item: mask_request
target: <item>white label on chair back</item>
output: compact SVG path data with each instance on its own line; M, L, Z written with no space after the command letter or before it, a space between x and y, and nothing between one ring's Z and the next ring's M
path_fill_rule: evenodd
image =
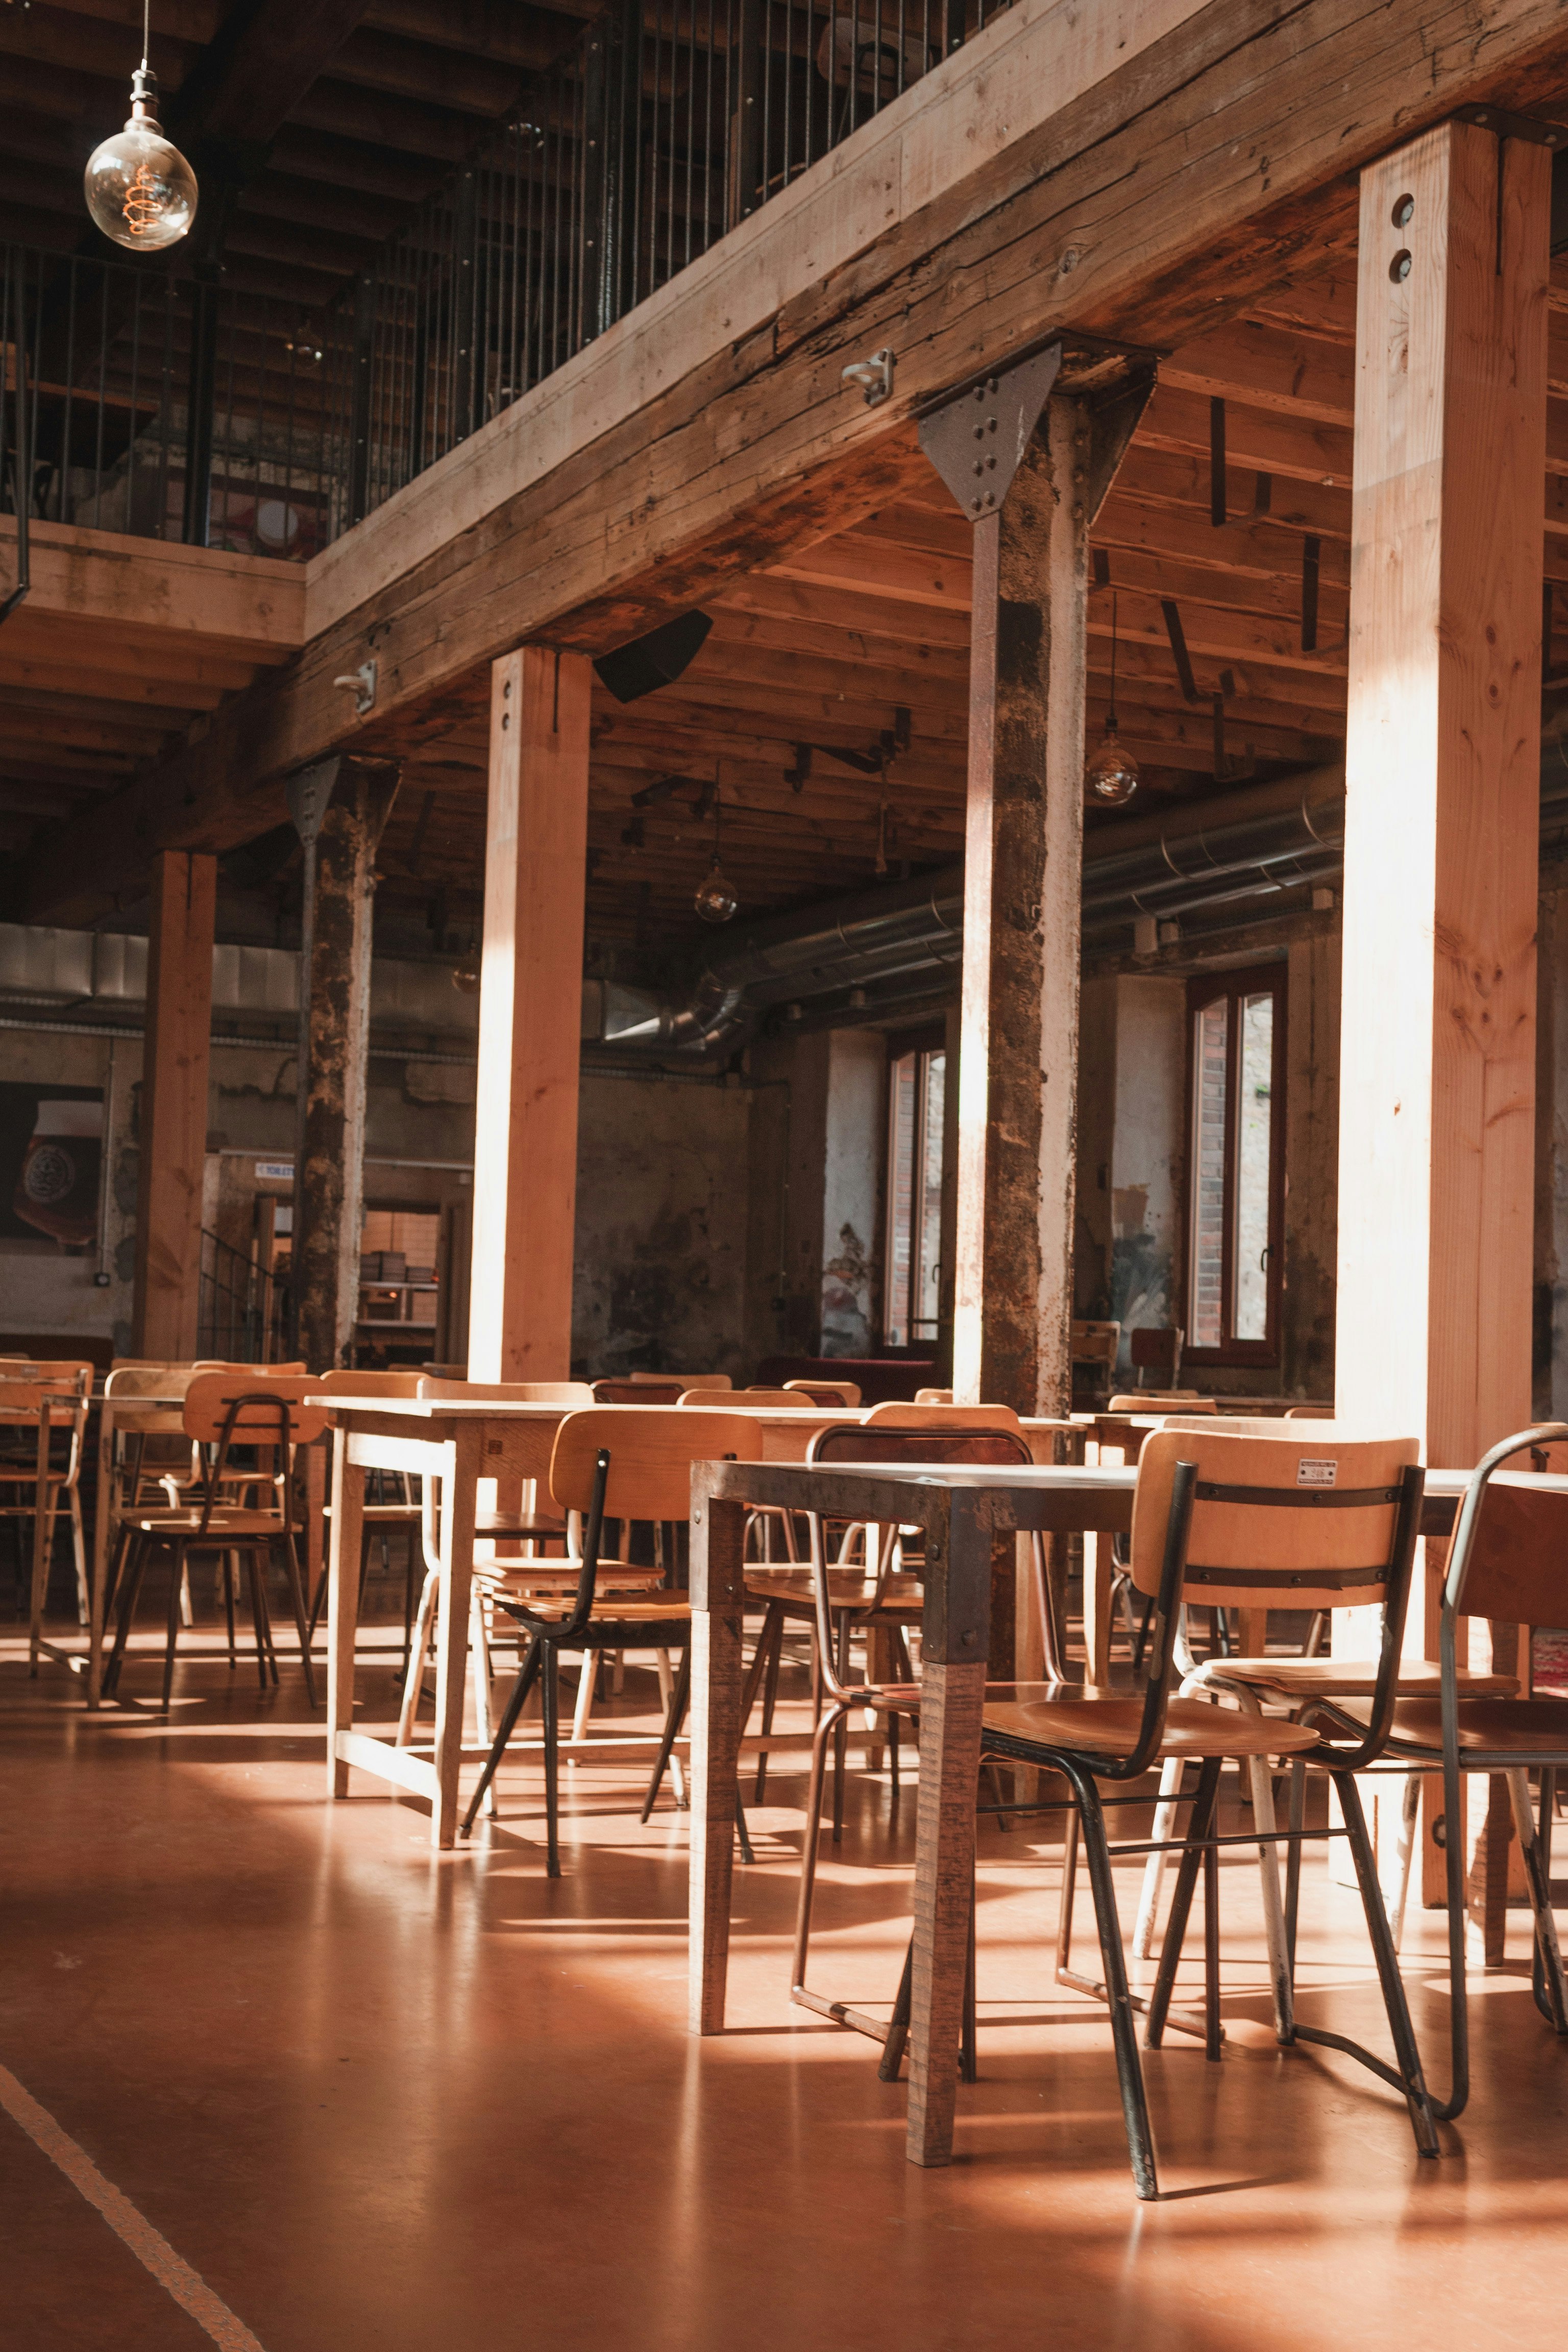
M1298 1464L1297 1483L1299 1486L1331 1486L1335 1485L1337 1475L1337 1459L1300 1457Z

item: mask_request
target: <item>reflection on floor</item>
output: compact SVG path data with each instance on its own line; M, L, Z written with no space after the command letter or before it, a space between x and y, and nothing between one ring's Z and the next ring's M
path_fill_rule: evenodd
M1223 1864L1226 2053L1217 2067L1182 2034L1147 2062L1166 2201L1134 2204L1104 2015L1052 1980L1060 1829L1051 1819L984 1829L979 1937L981 2082L961 2091L956 2164L922 2173L903 2159L904 2090L878 2083L875 2045L789 2007L786 1984L804 1773L798 1755L778 1757L754 1830L757 1865L738 1871L730 2033L700 2044L685 2034L685 1818L668 1803L639 1828L641 1775L620 1763L568 1771L565 1878L544 1878L539 1775L509 1768L498 1822L467 1853L433 1859L424 1809L359 1779L349 1802L324 1803L322 1743L286 1657L281 1692L258 1701L252 1668L231 1675L205 1632L180 1672L174 1718L82 1711L78 1683L56 1667L30 1684L15 1640L0 1644L0 1718L5 1747L5 1967L0 1974L0 2063L250 2333L190 2318L11 2115L0 2114L7 2344L150 2352L256 2341L268 2352L416 2352L475 2344L638 2352L932 2352L1040 2343L1206 2352L1557 2345L1568 2264L1568 2058L1531 2006L1522 1921L1473 2011L1478 2092L1438 2165L1418 2165L1401 2103L1348 2062L1272 2045L1251 1856L1233 1848ZM905 1943L913 1785L890 1825L888 1779L853 1772L842 1856L825 1866L817 1980L868 2007L891 2000ZM1384 2046L1375 1984L1355 1905L1315 1858L1307 1866L1300 2010ZM1439 1918L1412 1912L1404 1961L1431 2072L1447 2079ZM392 1717L393 1673L366 1664L359 1679L364 1720ZM633 1670L621 1707L651 1722L652 1676ZM156 1686L151 1624L126 1688Z

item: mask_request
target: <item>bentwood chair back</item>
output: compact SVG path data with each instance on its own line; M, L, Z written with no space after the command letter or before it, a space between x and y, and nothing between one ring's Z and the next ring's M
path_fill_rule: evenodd
M1106 1408L1108 1413L1144 1414L1175 1412L1186 1415L1210 1414L1218 1412L1215 1399L1202 1397L1196 1392L1138 1391L1111 1395Z
M94 1364L81 1360L57 1360L16 1359L7 1360L0 1371L0 1380L7 1381L21 1379L60 1393L83 1394L90 1392L95 1372Z
M914 1402L917 1405L949 1404L953 1403L953 1393L951 1388L927 1386L916 1390Z
M725 1394L725 1403L738 1409L775 1411L813 1410L814 1400L809 1396L789 1389L758 1386ZM715 1398L722 1392L698 1388L684 1391L676 1402L679 1407L710 1411L715 1409Z
M1005 1428L1021 1433L1021 1420L1013 1409L998 1404L918 1403L889 1400L869 1409L861 1426L868 1430L891 1428L931 1430L969 1428L983 1429Z
M550 1480L552 1496L561 1510L587 1513L593 1506L597 1456L602 1449L611 1457L602 1507L605 1517L655 1522L686 1521L689 1517L691 1465L721 1458L753 1460L760 1457L762 1439L756 1422L744 1413L716 1409L708 1412L614 1405L571 1412L560 1423L552 1456Z
M818 1407L830 1408L841 1405L847 1409L858 1409L862 1392L858 1384L852 1381L831 1381L796 1379L783 1383L784 1390L802 1393Z
M339 1367L321 1376L315 1383L319 1389L340 1394L416 1398L423 1392L424 1376L416 1370L359 1370Z
M1162 1327L1132 1327L1128 1333L1130 1360L1142 1388L1146 1370L1163 1374L1168 1389L1173 1390L1179 1377L1183 1347L1183 1333L1178 1326Z
M657 1380L646 1377L599 1380L592 1384L593 1402L601 1406L635 1406L646 1409L678 1405L689 1384L682 1379Z

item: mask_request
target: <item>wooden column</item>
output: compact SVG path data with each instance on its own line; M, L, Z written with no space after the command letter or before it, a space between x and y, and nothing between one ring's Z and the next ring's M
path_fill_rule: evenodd
M146 1029L139 1124L139 1160L132 1353L156 1360L189 1360L197 1353L202 1199L206 1133L216 860L205 854L166 850L153 859L150 928Z
M309 968L309 1013L302 1153L296 1183L292 1270L300 1349L311 1370L325 1371L346 1362L357 1311L360 1249L363 1215L363 1170L375 859L381 834L398 786L396 771L384 763L343 761L317 839L314 915Z
M1422 1435L1430 1464L1463 1466L1530 1418L1540 674L1551 155L1543 149L1449 122L1365 171L1362 182L1348 730L1338 1258L1337 1403L1344 1416ZM1413 1603L1412 1645L1436 1655L1436 1561ZM1428 1899L1442 1890L1429 1811L1423 1841Z
M1086 507L1071 478L1089 444L1079 403L1054 399L1026 447L1005 504L975 524L959 1108L953 1388L957 1401L1006 1403L1022 1413L1063 1412L1068 1397L1079 957L1087 591Z
M585 656L530 646L493 663L468 1355L469 1378L483 1381L560 1380L570 1371L590 711L591 665Z

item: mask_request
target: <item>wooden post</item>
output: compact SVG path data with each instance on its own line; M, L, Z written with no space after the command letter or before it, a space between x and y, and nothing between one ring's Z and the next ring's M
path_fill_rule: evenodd
M132 1354L158 1360L191 1360L197 1353L202 1199L206 1133L216 860L210 855L167 850L153 857L150 926L146 1031L139 1127L139 1159Z
M1068 1403L1080 908L1087 596L1085 502L1072 495L1074 462L1088 447L1088 430L1078 403L1055 400L1029 443L1005 503L975 525L960 1075L953 1383L957 1401L1005 1403L1024 1413L1059 1413Z
M1462 1467L1530 1418L1535 989L1550 152L1451 121L1367 169L1362 179L1348 717L1338 1258L1337 1405L1347 1418L1422 1435L1429 1464ZM1436 1655L1436 1569L1413 1600L1411 1647ZM1428 1811L1422 1837L1426 1899L1442 1900L1442 1863Z
M493 663L468 1352L469 1378L486 1381L560 1379L570 1373L588 771L591 665L585 656L531 646Z
M299 1345L311 1371L325 1371L344 1363L353 1339L359 1284L375 860L380 836L397 788L396 772L384 763L344 761L317 839L314 919L309 969L309 1013L302 1158L297 1173L291 1281L298 1306Z

